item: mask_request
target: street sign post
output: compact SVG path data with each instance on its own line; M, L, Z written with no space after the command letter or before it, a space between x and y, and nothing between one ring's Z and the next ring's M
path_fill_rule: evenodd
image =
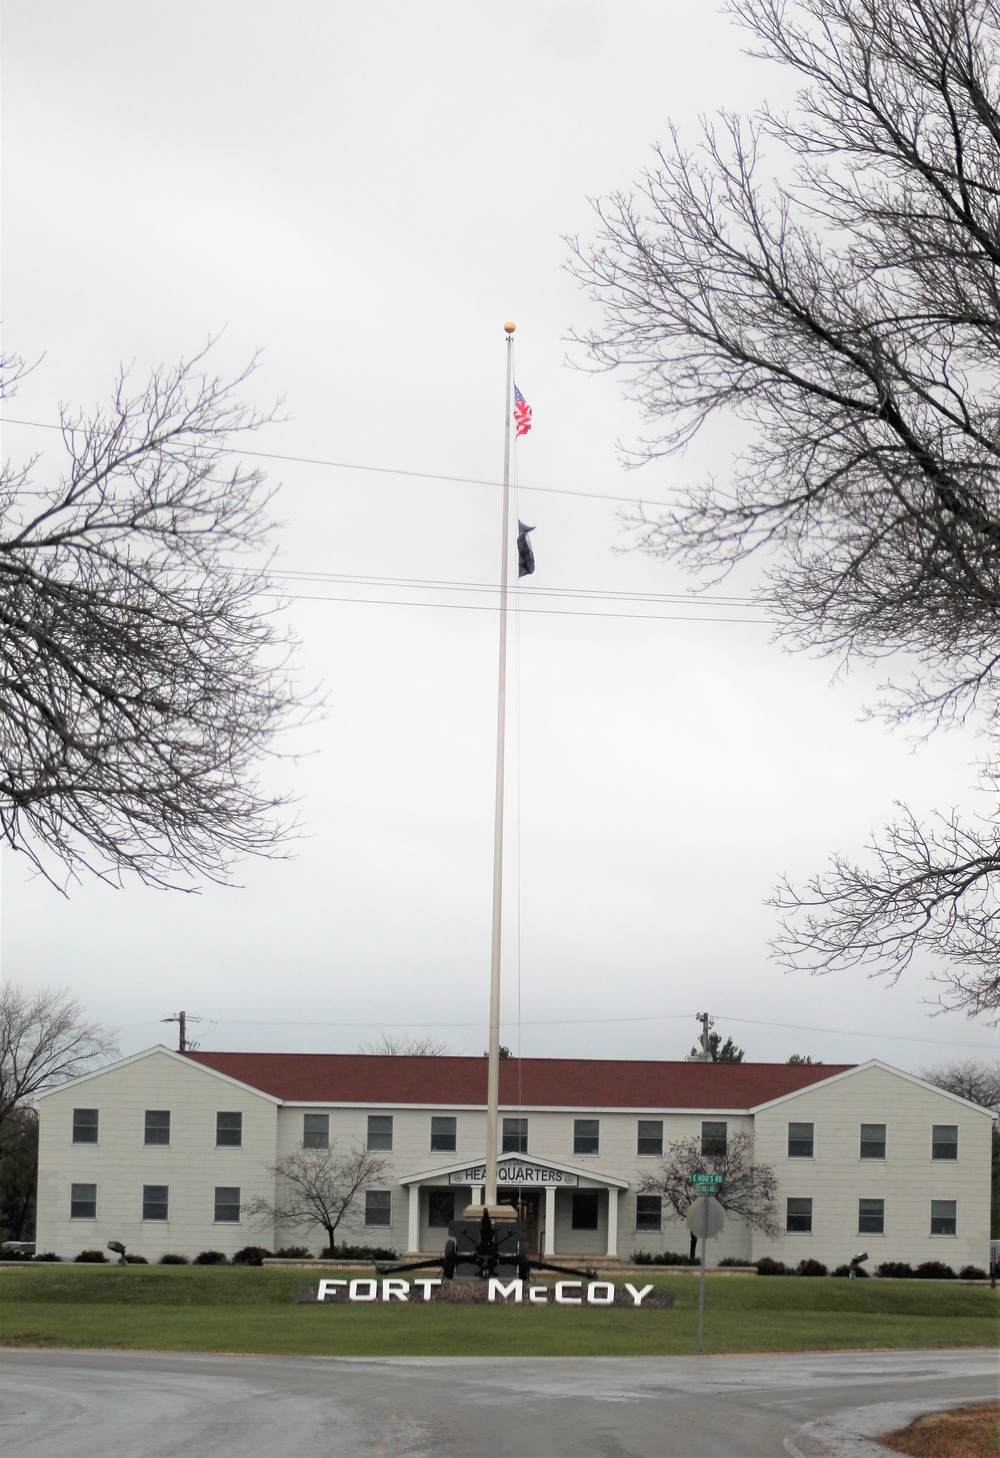
M690 1206L687 1213L686 1222L689 1230L701 1243L698 1322L697 1333L697 1351L700 1355L703 1349L704 1303L707 1241L721 1233L725 1223L725 1209L713 1195L705 1194L697 1197ZM723 1182L722 1176L707 1176L713 1183L711 1187L716 1187ZM695 1176L691 1176L691 1182L695 1183Z

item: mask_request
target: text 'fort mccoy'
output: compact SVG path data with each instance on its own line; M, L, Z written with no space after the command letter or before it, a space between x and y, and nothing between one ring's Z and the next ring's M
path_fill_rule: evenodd
M341 1302L370 1303L454 1301L494 1304L610 1307L614 1306L641 1307L653 1291L652 1283L638 1287L627 1281L620 1289L611 1281L558 1280L551 1285L535 1284L518 1278L504 1279L493 1277L485 1281L453 1286L439 1278L418 1278L411 1281L401 1278L321 1279L306 1298L322 1302ZM649 1305L670 1304L654 1296Z

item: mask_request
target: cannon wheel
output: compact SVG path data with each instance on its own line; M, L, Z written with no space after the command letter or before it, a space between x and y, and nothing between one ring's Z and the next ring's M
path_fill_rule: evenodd
M442 1266L444 1277L450 1280L454 1277L457 1263L457 1245L455 1239L449 1238L445 1244Z
M518 1245L516 1260L517 1275L521 1280L526 1282L530 1280L531 1271L530 1258L527 1242L522 1239Z

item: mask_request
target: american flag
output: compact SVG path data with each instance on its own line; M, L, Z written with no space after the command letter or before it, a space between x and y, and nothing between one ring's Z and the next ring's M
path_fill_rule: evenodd
M531 428L532 409L526 402L515 382L514 387L515 402L513 414L516 430L516 436L520 437L528 433Z

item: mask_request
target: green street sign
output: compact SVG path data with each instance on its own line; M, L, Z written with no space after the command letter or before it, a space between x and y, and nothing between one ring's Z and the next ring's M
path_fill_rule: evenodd
M718 1187L723 1185L725 1181L724 1175L719 1173L713 1173L695 1172L690 1175L689 1182L696 1186Z

